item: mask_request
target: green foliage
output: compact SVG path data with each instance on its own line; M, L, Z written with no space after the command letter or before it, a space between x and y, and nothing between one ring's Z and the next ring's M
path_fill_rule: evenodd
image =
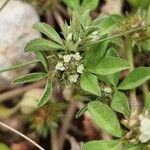
M107 75L115 73L129 68L129 65L127 61L120 58L110 57L106 57L108 58L103 58L99 60L95 61L96 60L91 60L87 65L87 67L86 65L88 71L95 74L102 75Z
M98 84L98 81L96 76L90 73L86 72L85 72L81 75L80 84L81 88L84 90L94 94L98 96L100 96L100 88Z
M105 53L107 49L108 43L108 41L105 42L101 43L99 43L95 44L90 47L85 56L85 60L84 61L85 65L88 65L88 63L94 60L95 61L101 60Z
M98 127L99 127L106 130L108 132L114 136L119 137L123 136L122 135L122 132L118 121L116 116L112 109L105 104L104 104L100 102L96 101L94 102L90 102L88 105L88 109L92 117L92 118Z
M85 113L88 109L87 110L87 105L83 106L78 112L77 111L76 118L78 118L82 115L84 114L84 111Z
M105 19L101 20L98 25L99 25L101 33L100 31L101 36L102 35L107 34L109 34L109 32L113 30L122 20L122 17L118 15L108 15Z
M81 14L87 10L92 10L96 9L97 6L99 2L99 0L91 0L93 1L89 0L83 0L81 4L80 5L80 0L63 0L63 1L67 6L80 14L81 12Z
M57 44L62 44L63 43L62 40L57 32L49 25L45 23L37 23L33 25L33 28L42 33L51 39L55 42L59 43Z
M145 104L145 106L146 110L150 111L150 91L146 97Z
M113 94L112 103L111 101L111 106L114 110L123 114L126 116L128 116L130 112L128 101L128 100L124 93L120 92L121 91L117 91Z
M39 51L46 51L53 50L57 50L63 48L61 46L51 41L44 39L36 39L31 41L26 45L25 49L26 53L28 51L36 51L34 52Z
M132 5L137 8L139 7L146 8L150 5L150 1L148 0L143 0L145 1L139 0L128 0L128 2Z
M36 55L37 57L40 61L44 67L46 72L48 72L49 68L49 63L45 53L44 53L40 51L35 53L37 54Z
M28 83L38 81L43 79L47 77L47 74L43 72L39 72L37 73L32 73L16 78L18 79L12 80L14 81L11 83L16 84Z
M120 142L116 140L112 140L108 141L100 140L102 141L92 141L84 144L82 150L119 150L120 148L121 143Z
M125 150L146 150L146 147L143 145L137 144L133 144L129 143L131 144L125 144Z
M52 90L52 84L50 80L48 78L47 83L48 84L46 84L44 92L41 98L38 102L37 106L40 107L41 107L46 104L49 100Z
M134 68L134 65L132 53L137 48L149 51L149 30L144 26L150 23L150 9L149 9L145 19L144 15L139 13L129 16L125 18L117 15L106 15L100 16L95 19L92 19L89 13L97 7L99 0L63 0L66 5L72 10L70 22L66 22L59 19L59 24L62 31L62 36L53 28L49 25L45 23L38 23L33 26L35 29L45 35L47 39L42 38L33 40L28 43L25 49L26 52L30 51L34 52L39 61L45 69L45 72L32 73L18 78L13 81L14 84L27 83L41 80L46 78L47 82L42 96L38 101L37 107L41 107L37 111L47 107L44 111L48 114L48 118L54 115L55 111L49 115L48 105L44 105L50 103L50 98L52 91L52 84L53 82L62 86L69 86L70 88L67 94L68 98L64 97L68 100L75 100L79 99L83 101L85 105L80 109L76 115L76 118L80 117L85 111L89 111L93 120L98 127L103 129L116 138L116 140L104 141L94 141L84 144L83 150L98 150L102 149L118 150L123 147L128 150L143 150L149 143L142 144L139 137L141 133L139 114L140 111L132 105L128 106L131 104L136 103L136 99L133 103L132 95L135 96L134 89L138 87L150 79L150 67L144 67ZM46 136L49 130L49 120L42 120L42 124L38 122L35 122L36 128L39 134ZM128 60L123 59L118 55L120 54L119 49L124 49L123 41L128 48L125 52L127 55ZM149 110L150 104L150 94L148 94L145 103L145 110ZM122 80L122 71L127 69L129 69L129 73L121 83L118 81ZM117 117L115 111L123 114L120 121ZM129 95L123 90L131 90ZM129 142L134 144L125 144ZM134 114L137 110L138 114ZM119 126L121 122L123 125Z
M139 86L145 82L150 79L150 67L141 67L134 69L120 84L118 87L118 89L125 90L127 90L135 88Z

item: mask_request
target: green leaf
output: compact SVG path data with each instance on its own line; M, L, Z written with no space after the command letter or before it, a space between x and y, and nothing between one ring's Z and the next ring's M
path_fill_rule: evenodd
M144 146L145 145L135 144L127 144L129 143L125 144L125 150L146 150L146 145Z
M6 144L2 143L0 143L0 150L10 150L8 146Z
M88 105L88 109L90 112L93 120L94 120L98 127L99 127L105 130L111 134L116 137L120 137L122 136L122 132L117 118L113 110L105 104L102 103L97 101L93 101L95 102L90 102Z
M44 67L47 73L49 69L49 65L48 60L44 52L39 52L41 51L37 52L36 51L36 55L37 57L40 61Z
M129 3L135 7L137 8L141 7L139 8L147 8L149 6L150 2L149 0L143 0L145 1L139 0L128 0Z
M48 102L52 92L52 84L50 80L48 78L47 83L48 84L46 84L44 92L41 98L38 102L38 105L36 106L41 107L44 105Z
M44 34L51 39L56 42L60 44L63 44L62 40L57 32L49 25L45 23L37 23L33 25L33 28L40 32Z
M89 10L87 9L93 10L97 8L99 1L100 0L83 0L83 1L81 5L82 8L83 6L84 10Z
M101 32L100 31L101 35L107 34L111 31L121 22L122 18L121 16L117 15L110 15L105 18L100 21L102 22L99 22L99 25Z
M118 72L107 76L108 81L114 86L116 87L118 83L120 74L120 72ZM108 49L106 53L106 57L111 57L109 56L116 57L118 58L118 55L115 49L111 48L109 49Z
M150 111L150 91L146 97L145 104L145 106L146 110Z
M108 58L104 58L100 60L96 61L94 59L90 61L89 62L86 67L89 72L96 74L103 75L107 75L115 73L129 68L129 63L125 60L120 58L112 57L106 57Z
M117 91L116 91L113 96L111 104L111 107L116 111L128 116L130 112L130 110L128 100L124 93Z
M84 144L82 150L120 150L120 147L121 143L119 141L115 140L108 140L110 141L100 140L102 141L94 140L96 141L92 141Z
M78 118L88 110L87 107L87 105L83 106L76 114L76 118Z
M150 67L141 67L134 69L120 84L118 88L118 89L125 90L131 89L135 88L139 86L145 82L150 79Z
M66 5L72 9L76 10L79 9L79 0L63 0L63 1Z
M56 49L60 49L63 48L59 45L51 41L44 39L34 39L36 40L32 40L26 45L25 50L26 51L36 51L34 52L39 51L45 51L50 50L53 49L51 50L55 49L58 50Z
M18 79L12 80L14 81L11 83L16 84L28 83L38 81L43 79L47 77L47 74L43 72L39 72L37 73L32 73L16 78Z
M94 60L95 61L101 60L102 58L102 57L106 51L108 45L108 41L104 42L103 42L95 44L92 46L91 45L88 51L87 50L84 61L85 65L88 65L88 63Z
M98 96L100 96L100 88L98 84L98 81L96 76L88 72L85 72L81 75L80 80L80 85L82 89L89 92L94 94Z

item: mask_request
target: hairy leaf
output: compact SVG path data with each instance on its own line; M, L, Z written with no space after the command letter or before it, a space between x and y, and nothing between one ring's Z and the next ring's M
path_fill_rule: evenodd
M117 91L116 91L113 96L111 104L111 107L116 111L121 113L125 115L129 115L130 112L128 100L124 93Z
M37 57L40 61L44 67L45 69L47 73L49 69L49 65L48 60L44 52L38 51L40 52L36 52L36 55Z
M119 137L123 136L122 135L122 132L117 118L113 110L105 104L102 103L97 101L93 101L95 102L90 102L88 105L88 109L90 112L93 120L94 120L98 127L99 127L106 130L108 132L114 136Z
M43 79L47 77L47 74L43 72L39 72L37 73L32 73L16 78L18 79L12 80L14 81L11 83L16 84L28 83L38 81Z
M62 41L62 40L57 32L49 25L45 23L37 23L33 25L33 28L40 32L44 34L51 39L56 42L60 44L64 43Z
M95 141L97 140L93 141L92 141L84 144L82 150L119 150L120 149L120 145L121 145L119 141L115 140L111 140L107 141L103 140L99 141L101 140L97 141L99 140Z
M150 91L146 97L145 104L145 106L146 110L150 111Z
M40 51L44 51L56 49L57 51L57 49L61 49L62 47L59 45L51 41L44 39L40 38L42 39L38 39L32 40L26 45L25 50L26 51L35 51L33 52Z
M103 75L107 75L115 73L129 68L129 63L125 60L120 58L112 57L106 57L108 58L104 58L100 60L96 61L93 60L89 61L88 65L86 66L88 71L95 74Z
M87 91L96 95L100 96L100 88L98 84L98 81L96 76L88 72L85 72L81 75L80 80L80 85L83 90Z
M36 106L41 107L44 105L48 102L51 95L52 89L52 84L50 80L48 78L47 83L48 84L46 84L44 92L41 98L38 102L38 105Z
M150 79L150 67L141 67L134 69L120 84L118 88L118 89L125 90L131 89L135 88L139 86L145 82Z

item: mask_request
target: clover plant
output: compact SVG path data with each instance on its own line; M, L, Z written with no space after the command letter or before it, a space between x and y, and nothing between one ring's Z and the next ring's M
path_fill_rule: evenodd
M85 106L77 113L76 117L80 116L87 110L90 114L92 119L97 126L112 135L112 140L100 140L90 141L84 144L82 148L84 150L118 150L122 149L127 150L148 150L148 146L150 141L150 94L147 90L143 90L145 97L144 105L141 107L141 100L137 100L136 88L145 87L148 89L147 82L150 78L150 67L141 66L136 68L134 64L134 51L138 51L139 53L143 50L150 52L149 31L148 27L150 23L149 17L150 13L150 8L147 13L139 11L137 13L125 16L113 15L103 15L96 18L92 19L90 15L90 10L96 8L98 1L91 1L90 5L86 5L87 0L84 0L80 6L78 1L71 1L63 0L71 8L71 18L69 23L59 19L59 24L61 29L61 33L59 33L49 25L45 23L38 23L33 25L34 29L44 34L46 38L41 38L30 41L25 48L25 52L34 52L37 58L45 70L42 72L31 73L18 78L13 81L14 84L27 83L46 79L47 81L43 95L38 101L38 108L46 105L49 100L55 83L58 83L61 87L69 86L74 91L70 98L74 99L78 95L82 101L86 99ZM125 40L127 46L123 50L126 55L122 58L119 51L122 47ZM118 119L117 114L122 114L122 117ZM128 74L122 79L121 77L124 73Z

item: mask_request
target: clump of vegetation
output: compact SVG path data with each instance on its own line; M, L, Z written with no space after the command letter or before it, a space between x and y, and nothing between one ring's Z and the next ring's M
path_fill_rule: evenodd
M134 52L140 53L143 51L150 52L149 28L150 24L149 15L150 17L150 7L147 12L137 11L137 13L124 16L116 15L107 15L99 16L93 20L89 12L97 7L98 1L90 1L84 0L80 5L79 1L69 1L65 0L64 2L69 6L71 17L69 24L60 18L59 20L59 25L61 29L61 35L56 30L46 23L38 23L32 26L34 29L44 34L46 38L35 39L29 42L25 48L25 52L34 52L43 67L45 71L27 74L14 80L13 84L29 83L41 80L47 80L42 97L37 101L38 108L33 116L33 126L41 134L46 135L47 129L41 125L45 124L50 127L53 125L53 119L56 120L60 117L60 106L61 105L49 102L53 90L54 84L57 84L60 88L69 86L71 90L70 101L78 96L81 100L86 100L83 107L79 111L76 116L78 118L87 111L90 113L92 119L97 126L110 134L113 138L109 141L105 140L97 140L84 143L82 149L85 150L105 150L110 149L117 150L121 149L128 150L134 149L139 150L148 150L150 138L150 95L148 81L150 78L150 66L145 66L137 67L134 63ZM136 89L138 89L141 88L143 92L143 97L144 101L138 99ZM125 55L127 56L121 57L120 52L125 42L126 46L123 50ZM54 119L49 116L45 117L48 114L53 113ZM122 115L119 118L117 114Z

